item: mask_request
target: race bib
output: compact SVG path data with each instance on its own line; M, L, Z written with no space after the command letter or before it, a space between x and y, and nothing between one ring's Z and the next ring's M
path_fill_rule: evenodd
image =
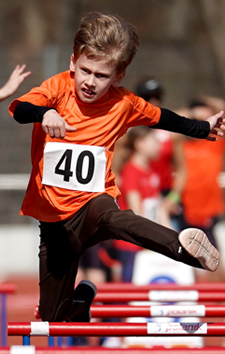
M104 192L105 188L105 178L106 162L105 147L81 145L55 142L48 142L45 147L44 152L44 163L42 184L54 186L66 189L88 192Z

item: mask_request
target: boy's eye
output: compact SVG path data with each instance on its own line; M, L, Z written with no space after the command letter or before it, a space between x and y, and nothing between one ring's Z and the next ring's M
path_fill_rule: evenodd
M103 78L107 78L109 77L105 74L101 73L97 73L96 72L95 77L100 79ZM81 68L82 72L86 74L91 74L91 71L89 69L85 68Z
M90 71L88 69L84 68L82 68L82 71L85 73L90 73Z
M99 73L100 74L96 74L96 77L99 78L107 78L107 75Z

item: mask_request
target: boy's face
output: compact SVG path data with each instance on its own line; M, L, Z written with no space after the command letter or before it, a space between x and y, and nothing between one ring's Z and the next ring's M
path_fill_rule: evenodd
M118 75L115 67L108 64L106 60L102 60L92 59L88 58L85 54L81 54L76 62L72 54L70 65L70 70L75 72L74 79L76 91L81 101L85 103L91 103L95 102L105 95L111 85L118 86L124 76L124 73Z

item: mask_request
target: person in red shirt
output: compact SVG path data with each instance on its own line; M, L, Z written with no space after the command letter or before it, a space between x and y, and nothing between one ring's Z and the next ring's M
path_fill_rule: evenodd
M138 127L130 128L127 134L127 145L130 151L130 156L124 165L121 172L121 182L120 187L121 195L118 201L118 203L121 209L126 209L130 208L140 215L144 216L152 220L157 221L157 210L160 194L160 177L151 167L151 161L158 156L160 147L159 142L156 135L156 131L144 126L140 126Z
M186 169L183 150L182 139L180 134L176 134L165 130L157 130L158 138L160 142L160 152L158 157L150 163L152 167L160 176L160 186L162 195L164 198L164 206L167 210L167 212L170 216L173 227L177 230L180 230L179 220L179 216L182 210L181 203L180 204L182 191L186 180ZM148 77L138 83L135 93L144 99L148 102L158 107L162 107L163 100L165 95L165 91L161 84L153 77Z
M225 128L222 111L204 121L197 121L182 117L166 109L155 107L125 88L119 86L127 67L135 56L139 41L136 29L124 20L115 16L92 12L82 18L74 39L74 48L70 63L70 70L54 76L10 104L9 111L19 123L34 123L31 154L32 160L32 172L20 214L32 216L40 221L40 295L39 312L43 321L90 321L89 310L97 289L92 283L81 283L73 290L80 257L90 247L102 241L110 239L121 239L163 254L177 261L213 271L218 267L219 253L210 243L204 233L197 229L187 229L180 233L135 214L130 210L120 210L116 202L119 193L111 167L115 142L131 127L142 125L174 131L198 138L214 140L223 135Z
M180 221L181 230L189 227L200 228L204 231L211 243L220 251L220 239L216 232L216 226L220 221L225 209L223 190L220 185L219 180L220 175L223 170L224 161L225 139L219 139L213 144L206 140L202 140L194 139L182 136L182 141L184 153L184 158L187 169L187 177L181 197L183 207L182 212L179 217ZM224 109L225 105L224 100L215 97L205 96L201 96L192 100L186 108L180 109L184 112L187 111L190 117L201 120L205 120L207 116L213 114L219 109ZM197 281L210 282L215 281L224 282L224 271L221 263L215 273L203 272L195 270L195 274Z
M153 221L161 223L162 225L171 227L169 217L161 204L160 177L151 167L151 162L159 155L160 147L160 143L157 137L156 131L144 126L138 126L140 127L129 128L127 135L127 140L126 144L127 148L130 152L130 156L122 168L120 179L120 187L121 195L117 202L122 210L131 209L136 213ZM142 249L140 246L119 240L114 240L113 244L116 250L116 258L122 263L122 280L127 282L132 280L134 262L136 253Z
M213 245L217 248L217 242L214 233L214 227L224 212L224 200L223 191L219 184L219 174L223 171L225 144L225 139L220 139L212 145L206 140L200 140L183 137L183 142L184 156L187 167L187 177L182 196L183 209L182 228L191 227L200 227L207 235ZM212 104L209 103L205 97L192 101L188 107L190 116L197 119L204 120L210 114L214 114L214 109Z

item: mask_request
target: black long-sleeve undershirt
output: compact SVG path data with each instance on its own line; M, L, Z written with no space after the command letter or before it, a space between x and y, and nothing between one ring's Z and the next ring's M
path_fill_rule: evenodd
M209 134L210 130L210 126L209 122L205 121L202 121L194 119L186 118L175 113L167 109L161 108L161 116L159 122L155 125L150 128L167 130L173 132L178 133L192 137L201 139L205 139Z
M178 115L170 110L162 108L161 111L161 116L159 122L150 128L167 130L169 131L178 133L192 137L201 139L205 139L208 135L210 131L210 124L206 121L200 121L193 119L186 118ZM14 119L18 122L22 124L39 122L41 124L43 117L44 113L51 109L56 109L51 107L46 107L34 105L28 102L20 102L16 107L14 113Z
M16 107L14 113L14 119L21 124L34 123L38 122L42 124L43 116L48 110L54 109L56 108L51 107L47 107L34 105L28 102L20 102Z

